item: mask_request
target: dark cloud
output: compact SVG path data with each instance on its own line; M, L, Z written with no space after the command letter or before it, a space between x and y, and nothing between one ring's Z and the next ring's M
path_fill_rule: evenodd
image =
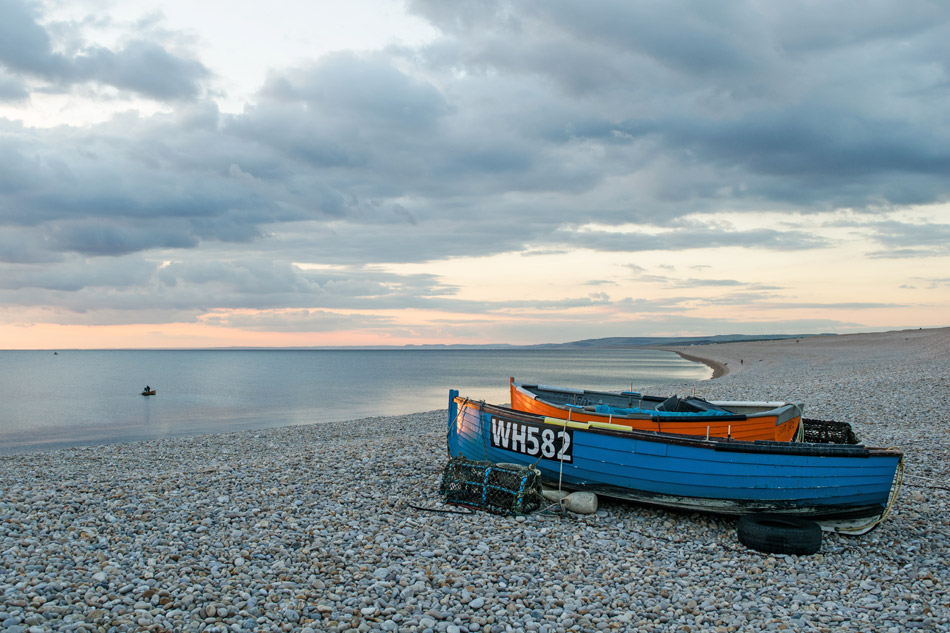
M0 305L13 306L45 305L58 312L63 322L72 322L75 314L99 311L173 315L178 319L215 310L306 310L317 304L328 310L370 310L401 309L408 307L439 308L463 305L450 297L456 291L433 274L399 275L366 267L342 267L330 270L305 270L284 261L275 261L230 250L221 250L216 256L184 257L179 260L161 262L135 254L107 257L64 256L61 261L38 266L31 262L6 263L0 285ZM156 323L164 317L155 316Z
M803 11L797 2L769 8L752 1L713 6L692 2L644 3L605 1L582 4L556 1L519 4L495 2L455 12L432 2L413 2L410 6L447 32L446 39L433 47L433 66L549 79L547 91L568 119L557 126L587 139L642 144L645 139L655 139L653 159L667 159L675 169L690 169L698 161L712 171L699 181L692 172L686 197L709 198L709 192L737 179L744 185L734 195L821 210L838 206L864 207L882 202L905 204L933 202L945 196L950 153L946 126L930 126L949 90L947 57L938 43L950 37L950 10L925 1L913 2L911 10L899 3L876 3L865 12L838 1ZM552 86L584 95L584 112L568 112L563 106L571 101L550 91ZM701 187L711 175L719 186ZM555 55L532 54L540 50L557 50Z
M156 268L155 264L136 257L121 259L121 265L116 265L114 260L95 258L90 259L66 257L54 265L41 267L34 266L29 262L6 266L0 284L4 304L19 304L28 305L35 296L34 291L61 291L67 294L57 294L55 299L42 303L63 306L79 312L90 307L81 301L74 301L74 293L85 291L101 293L105 288L109 294L118 295L142 288ZM17 299L26 297L25 302Z
M942 278L922 278L918 280L926 284L931 288L950 287L950 277L946 277Z
M581 245L594 250L635 252L644 251L683 251L696 249L733 247L770 249L774 251L794 251L827 247L828 243L823 239L805 231L777 230L767 229L743 230L708 227L678 228L658 233L617 232L602 230L580 230L566 226L552 232L551 238L565 244Z
M676 285L684 287L701 287L705 286L716 287L724 287L745 286L750 284L738 280L726 279L711 279L689 278L676 281Z
M747 3L735 3L714 7L692 2L634 3L612 0L581 5L569 1L533 2L539 16L582 43L591 41L652 60L666 67L686 74L707 76L711 73L720 73L749 75L765 68L770 57L757 55L767 42L753 6Z
M36 3L20 0L0 0L0 63L13 72L21 72L38 76L55 77L68 73L69 62L62 55L54 53L52 41L44 28L36 20L38 7Z
M397 70L385 58L361 57L348 51L324 56L311 66L279 74L272 74L262 91L263 96L280 103L305 104L319 116L350 125L357 124L382 129L396 126L417 133L430 129L446 111L447 107L441 94L428 82L413 78Z
M203 82L211 78L211 72L199 61L181 57L171 53L158 43L138 39L131 41L118 51L95 46L82 48L69 55L57 51L55 44L47 30L38 21L38 5L24 0L0 0L0 69L6 68L7 72L48 82L43 90L49 92L64 91L77 84L92 82L130 91L156 100L193 100L200 95ZM18 99L23 99L22 93L16 90L17 84L0 76L0 100L7 93Z
M889 248L885 250L870 252L869 256L875 258L933 257L950 255L950 224L919 223L913 224L906 222L888 221L869 224L872 231L872 239Z
M198 240L194 238L189 239L186 232L176 231L164 221L159 223L143 222L139 225L132 225L101 222L95 224L78 221L56 223L51 226L48 234L49 246L55 251L70 251L86 255L103 255L116 256L154 248L191 248L197 245Z
M132 41L118 52L96 47L71 60L74 74L69 78L69 82L96 81L158 100L194 100L200 93L200 83L210 77L210 73L200 62L175 56L155 43L143 41Z
M226 315L212 315L204 318L203 323L224 327L239 328L244 330L274 332L332 332L342 330L368 330L394 327L394 318L385 316L358 314L343 314L318 310L279 310L281 311L248 314L240 313L230 313Z
M29 263L37 264L54 262L62 260L62 254L50 249L45 237L34 230L16 227L0 227L0 265L10 263L14 264Z

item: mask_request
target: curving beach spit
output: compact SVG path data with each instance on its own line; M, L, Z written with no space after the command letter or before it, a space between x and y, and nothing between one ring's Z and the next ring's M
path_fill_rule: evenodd
M902 447L907 458L906 480L890 516L875 531L856 538L825 533L820 553L802 557L765 554L745 548L737 541L735 518L673 512L603 499L595 515L540 512L512 519L486 513L450 514L437 493L445 456L446 410L395 417L14 455L0 457L0 632L81 631L487 631L894 631L950 631L950 397L950 328L696 346L673 350L727 372L714 380L641 390L728 399L781 399L805 402L806 416L850 422L864 444Z

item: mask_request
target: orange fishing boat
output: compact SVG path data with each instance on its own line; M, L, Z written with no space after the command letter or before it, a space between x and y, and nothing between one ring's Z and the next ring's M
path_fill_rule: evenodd
M512 409L569 422L590 423L608 428L643 430L667 433L729 438L744 440L794 441L800 437L802 426L802 403L743 401L709 401L693 396L683 398L645 395L631 391L610 392L521 383L516 383L513 376L510 380L510 403Z

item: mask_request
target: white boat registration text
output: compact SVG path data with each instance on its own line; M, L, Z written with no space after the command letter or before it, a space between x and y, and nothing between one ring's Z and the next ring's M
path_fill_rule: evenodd
M516 452L533 457L539 457L567 462L572 462L572 430L568 428L564 429L548 428L495 417L491 417L491 446Z

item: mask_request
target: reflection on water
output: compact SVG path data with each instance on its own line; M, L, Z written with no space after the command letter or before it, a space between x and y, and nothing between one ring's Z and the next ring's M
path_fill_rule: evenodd
M616 390L708 379L712 372L704 365L686 361L671 353L652 350L167 350L63 351L56 356L48 352L0 351L0 453L29 448L105 443L170 436L335 421L402 414L446 408L449 388L459 389L462 395L497 403L508 402L508 376L524 381L587 388ZM149 398L139 395L146 383L159 391Z

